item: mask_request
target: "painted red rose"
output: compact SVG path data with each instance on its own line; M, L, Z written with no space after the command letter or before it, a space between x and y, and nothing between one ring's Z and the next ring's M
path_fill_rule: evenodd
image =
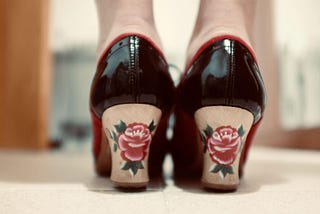
M152 137L147 125L140 123L132 123L127 126L125 132L119 134L118 139L119 148L121 151L121 156L124 160L129 161L140 161L144 159L148 151L149 147Z
M224 126L217 128L213 133L211 137L207 139L207 146L209 154L213 162L223 165L231 165L235 160L240 148L241 142L241 138L238 133L237 129L234 128L230 126Z

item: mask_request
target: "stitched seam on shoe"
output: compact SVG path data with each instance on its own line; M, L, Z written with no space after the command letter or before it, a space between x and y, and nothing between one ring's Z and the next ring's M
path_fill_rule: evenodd
M135 88L136 95L135 93L136 102L140 103L141 88L140 81L142 73L142 70L140 68L140 50L139 46L141 45L140 42L140 38L136 36L135 43L135 63L136 81L136 90Z
M228 69L228 73L227 75L225 88L224 101L225 105L229 104L228 103L229 87L230 82L229 73L231 69L231 59L229 55L228 56L227 64L228 63L227 67Z
M235 44L233 40L231 43L230 49L231 53L231 62L230 75L229 96L229 100L228 104L233 105L234 92L234 88L236 75L236 70L235 53Z
M138 49L136 44L137 40L137 37L135 36L131 36L130 39L129 52L130 56L129 60L128 79L128 83L130 88L130 92L135 98L136 99L137 80L137 72L136 74L137 68L137 60L136 60L138 53L137 54Z

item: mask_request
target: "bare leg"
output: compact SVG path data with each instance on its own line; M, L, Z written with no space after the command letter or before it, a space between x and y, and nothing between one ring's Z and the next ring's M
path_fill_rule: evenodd
M103 51L108 45L113 40L118 36L125 33L137 33L142 34L148 37L157 45L161 48L161 43L157 32L155 27L153 13L153 4L152 0L96 0L97 12L98 10L99 28L100 28L97 52L99 57Z
M201 0L199 9L198 16L191 40L188 48L187 57L187 62L189 62L198 49L207 41L214 37L221 35L231 35L239 37L243 40L251 47L251 41L253 34L254 22L256 6L256 0Z

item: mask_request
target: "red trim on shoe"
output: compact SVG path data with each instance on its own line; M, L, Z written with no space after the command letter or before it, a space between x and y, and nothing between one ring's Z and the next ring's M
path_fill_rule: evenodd
M253 124L247 136L246 140L242 153L240 157L239 170L239 172L240 178L243 174L243 169L248 157L248 153L251 146L256 133L260 125L263 118L262 116L255 124Z
M257 62L257 59L253 49L243 40L239 37L231 35L220 35L222 36L218 36L211 39L206 42L200 47L196 53L191 59L189 63L187 63L187 65L183 75L187 74L186 73L194 62L205 49L209 46L215 42L225 39L229 39L234 40L239 42L246 47L253 56L256 62Z
M105 56L106 54L113 45L122 39L129 36L137 36L146 40L158 51L161 56L161 57L165 59L164 55L162 51L159 46L154 43L150 38L142 34L138 33L124 33L115 38L104 50L100 56L97 62L97 66Z
M93 139L93 151L95 159L97 159L98 155L99 155L101 146L102 130L102 124L101 120L97 117L91 109L90 108L90 113L92 121Z

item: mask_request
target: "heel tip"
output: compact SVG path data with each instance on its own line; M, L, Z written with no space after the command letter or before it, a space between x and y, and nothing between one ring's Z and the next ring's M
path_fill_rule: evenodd
M139 189L146 188L146 187L148 184L148 182L142 182L136 183L138 182L133 183L127 182L119 182L111 180L113 184L116 188L123 189Z
M203 188L204 188L210 191L228 192L233 192L237 190L238 186L238 184L227 185L221 184L210 183L202 181L202 184Z

